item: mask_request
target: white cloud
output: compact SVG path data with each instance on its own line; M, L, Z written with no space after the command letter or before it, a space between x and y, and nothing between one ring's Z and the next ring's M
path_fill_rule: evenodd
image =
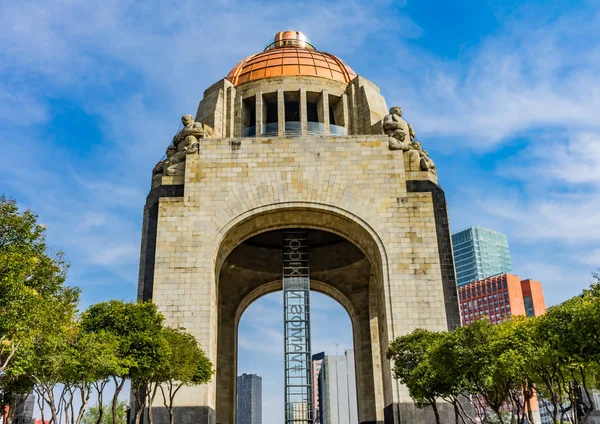
M90 258L90 262L96 264L111 266L124 263L130 263L138 257L140 249L138 245L130 245L128 246L122 246L106 247L99 251L95 252L94 256Z
M561 134L558 130L550 134L543 135L535 138L536 143L519 154L513 161L516 165L509 168L508 175L520 179L527 180L532 178L531 171L535 172L535 178L566 184L574 184L589 183L596 186L600 186L600 131L595 132L589 131L575 131Z
M600 14L591 12L584 16L565 13L558 20L541 24L534 16L506 22L499 33L483 39L482 43L470 51L464 52L456 63L437 59L426 53L423 57L411 57L414 70L406 79L406 69L401 69L406 85L391 87L389 100L406 105L405 111L420 136L433 136L452 137L452 145L467 145L472 148L486 151L506 141L509 137L522 134L533 128L549 129L553 128L600 129L597 113L600 108L600 82L596 76L600 71L600 48L597 43L587 41L588 34L595 34L600 20Z
M524 279L529 278L541 282L543 288L546 305L550 307L578 294L584 289L588 288L591 281L591 273L587 268L575 267L564 267L564 261L574 263L573 258L562 258L561 262L542 261L538 262L525 262L520 265L520 277Z

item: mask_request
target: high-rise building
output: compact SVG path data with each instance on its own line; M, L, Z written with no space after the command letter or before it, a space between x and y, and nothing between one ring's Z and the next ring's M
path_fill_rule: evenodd
M313 424L321 424L320 403L320 392L318 388L320 371L321 371L323 364L325 360L325 356L324 352L312 355L312 370L313 392Z
M30 393L26 395L16 395L15 400L16 406L15 413L13 417L13 424L17 424L24 423L30 424L32 422L32 418L35 407L36 398L33 393ZM0 421L7 422L10 406L5 406L4 411L0 411Z
M245 373L237 377L237 386L238 390L237 405L237 424L262 424L262 378L255 374L247 374Z
M485 315L493 323L498 323L507 319L512 315L539 316L546 312L546 308L541 283L530 279L522 280L517 276L512 274L503 274L468 283L460 286L458 290L462 320L463 324L468 324Z
M509 273L513 271L507 236L503 234L483 227L473 226L458 232L452 235L453 250L455 262L457 281L459 287L470 282L484 279L488 277L504 273Z
M292 411L292 424L305 424L310 418L310 405L306 402L295 402L290 404Z
M315 388L318 392L319 408L319 413L314 423L323 424L358 424L358 416L356 382L353 350L346 350L344 355L325 355L322 353L313 356L313 364L316 357L323 356Z

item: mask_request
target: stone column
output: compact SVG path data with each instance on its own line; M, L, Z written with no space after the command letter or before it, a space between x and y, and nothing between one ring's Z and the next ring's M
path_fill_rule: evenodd
M376 408L377 404L383 404L382 399L377 400L377 396L383 397L382 392L378 393L375 387L375 378L374 372L379 371L374 369L373 362L371 333L369 317L369 297L367 293L358 293L353 302L356 307L356 315L353 325L354 334L355 368L357 383L358 409L358 417L359 423L372 423L377 421Z
M324 128L324 135L328 136L330 133L329 105L329 95L327 90L323 90L321 96L317 105L318 115L319 113L319 121L323 124Z
M277 96L278 118L278 137L284 137L285 133L285 105L284 90L280 88L277 91Z
M349 115L348 98L347 94L343 93L340 100L342 103L342 109L343 123L342 123L346 131L346 135L350 135Z
M224 137L233 137L234 131L234 103L236 91L234 87L228 87L227 92L225 98L225 108L223 120L223 124L224 124L222 133Z
M384 391L382 371L382 349L380 337L379 316L379 312L377 302L377 291L376 287L378 281L374 274L371 273L369 287L369 320L371 341L371 347L373 374L373 379L375 404L376 422L381 422L385 419L383 413L385 404L384 399Z
M213 378L216 382L218 389L216 395L216 412L219 423L230 423L235 424L237 369L237 340L236 336L237 330L237 323L235 319L236 311L235 304L240 302L238 298L233 301L220 293L219 308L219 326L218 343L218 354L216 366L216 374Z
M255 94L255 114L256 114L255 118L256 132L255 136L259 138L262 134L263 118L263 99L262 92L260 91Z
M241 137L243 129L243 100L240 94L235 98L234 107L234 111L233 115L235 124L235 127L233 137Z
M351 122L350 128L352 134L358 134L358 118L357 107L356 90L356 86L354 82L351 82L349 86L350 96L349 94L350 116L350 124Z
M308 131L307 126L307 107L306 88L302 87L300 90L300 110L301 132L301 136L306 136Z

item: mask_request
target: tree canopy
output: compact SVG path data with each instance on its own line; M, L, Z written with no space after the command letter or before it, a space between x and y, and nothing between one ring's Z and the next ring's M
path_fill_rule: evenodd
M595 283L581 294L556 306L550 307L545 315L531 318L515 317L496 326L484 318L450 332L435 332L418 329L391 342L387 356L393 360L394 376L407 386L416 406L431 407L439 424L436 400L449 402L453 406L457 422L512 422L519 424L533 421L532 400L537 396L549 403L553 421L557 424L567 420L576 424L585 415L596 409L591 390L600 388L600 277L595 273ZM463 408L463 402L468 400L471 408Z
M171 413L175 396L181 386L207 383L212 376L212 364L204 354L194 336L181 329L172 329L164 325L164 317L152 302L139 303L114 300L93 305L81 314L76 313L80 289L66 285L68 264L62 252L53 252L47 247L45 227L38 223L38 217L31 211L21 212L15 202L0 195L0 409L10 405L8 424L23 395L35 391L43 421L45 413L50 412L49 422L75 424L125 424L124 403L118 399L126 381L130 381L139 409L146 405L151 391L165 390L165 405ZM106 412L103 395L108 382L115 383L110 415ZM89 400L95 391L97 405L89 409Z

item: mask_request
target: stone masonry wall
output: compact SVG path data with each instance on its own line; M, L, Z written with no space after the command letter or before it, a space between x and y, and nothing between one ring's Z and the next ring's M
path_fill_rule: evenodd
M275 138L202 139L199 153L187 155L182 197L159 198L156 225L152 297L170 325L183 326L197 337L215 364L217 347L217 271L220 242L237 224L267 211L305 208L338 215L367 229L378 247L380 291L376 303L382 352L389 340L419 327L434 330L448 330L448 321L432 192L408 191L402 153L388 150L386 136ZM389 361L379 358L383 381L386 415L395 417L401 414L400 405L413 405L405 389L392 379ZM178 400L180 406L197 406L214 411L216 386L212 384L184 390ZM268 222L254 232L271 229ZM337 232L323 223L322 229ZM351 240L360 246L362 240ZM145 284L141 275L139 284Z

